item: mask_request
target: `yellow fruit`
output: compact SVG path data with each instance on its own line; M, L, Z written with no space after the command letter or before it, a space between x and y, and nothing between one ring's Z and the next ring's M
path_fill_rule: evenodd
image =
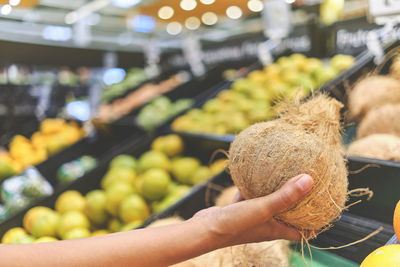
M57 241L59 240L53 237L45 236L44 236L42 237L41 237L35 240L34 243L41 243L50 242Z
M58 118L53 118L55 119L46 119L43 121L42 122L40 126L40 131L45 134L50 134L55 133L61 131L66 124L66 121L62 119Z
M184 148L184 144L183 141L178 135L174 134L169 134L171 135L163 136L159 137L154 140L151 146L153 150L157 151L162 152L171 157L176 156L183 152Z
M48 137L48 142L47 140L46 148L48 152L50 155L58 153L60 151L69 145L65 139L59 134L55 134L53 135Z
M53 212L47 212L34 220L32 224L32 226L31 233L36 237L50 236L52 237L56 236L57 228L59 220L59 216L56 212L52 211Z
M143 224L143 221L141 220L136 220L138 221L134 221L130 223L126 224L121 227L119 231L121 232L128 231L135 229L139 227Z
M0 161L0 181L1 181L5 178L7 178L16 174L15 169L14 169L12 164L4 161Z
M23 171L24 168L23 165L19 162L15 160L12 162L12 166L15 171L16 175L17 174Z
M36 206L38 207L31 208L25 215L23 219L23 225L26 230L30 233L32 233L32 226L36 219L44 215L49 213L53 213L54 211L49 208L41 206Z
M108 171L105 176L102 180L101 185L103 189L107 189L110 185L116 182L121 182L126 183L131 185L135 185L134 184L136 177L136 172L129 168L123 167L125 168L119 167L117 168L113 168Z
M143 198L136 194L132 194L124 199L121 203L119 207L119 216L124 223L128 223L136 221L143 221L147 219L150 215L149 207L147 205Z
M96 236L100 236L109 234L110 232L108 230L102 229L103 230L98 230L93 232L91 235L92 237Z
M57 231L59 237L64 237L65 234L71 230L75 228L89 228L90 224L88 219L83 213L76 211L68 211L61 215Z
M118 232L121 227L121 223L118 219L114 218L115 219L111 219L108 224L108 229L111 233L116 232Z
M40 132L35 132L31 137L31 142L35 149L42 149L46 147L46 142L47 140L45 135L44 135Z
M90 220L90 221L99 226L104 225L107 221L109 216L108 215L106 208L107 198L104 190L93 190L87 194L85 198L86 200L85 214L87 215Z
M14 228L12 228L5 233L2 238L1 243L4 244L10 244L15 242L19 239L23 237L28 235L26 231L22 228L18 227Z
M394 214L393 223L394 230L398 239L400 240L400 201L398 201L397 205L396 205Z
M210 169L213 175L219 174L221 172L226 168L227 164L227 160L223 159L218 159L210 165Z
M112 215L117 216L120 203L128 196L133 193L132 185L124 183L119 183L115 182L108 187L106 191L106 208L108 212Z
M158 200L165 196L168 192L169 185L171 181L170 175L162 169L153 168L153 169L148 170L141 175L142 180L143 179L140 191L142 196L148 200L153 201Z
M62 214L68 211L76 211L83 212L84 210L86 205L86 201L84 197L82 196L80 192L72 190L63 193L59 196L55 204L55 210L61 214Z
M86 228L81 227L77 227L70 230L63 235L63 240L70 240L74 239L87 238L91 236L91 235L90 231Z
M11 243L14 244L26 244L35 243L33 242L37 239L35 237L28 235L24 236L23 236Z
M360 267L396 267L400 266L400 244L396 244L392 245L389 245L381 247L377 249L367 256L361 264Z

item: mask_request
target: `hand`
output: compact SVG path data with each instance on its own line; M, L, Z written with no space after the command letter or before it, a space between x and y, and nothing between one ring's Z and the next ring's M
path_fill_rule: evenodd
M212 242L217 242L216 247L224 247L247 243L267 241L278 239L297 240L301 239L300 233L295 229L276 221L273 217L278 214L292 207L299 201L305 197L311 190L313 185L313 180L309 175L303 174L289 180L284 186L275 192L267 196L238 202L224 207L214 207L203 210L195 214L192 220L200 221L203 227L208 227L212 237ZM236 200L240 200L240 195Z

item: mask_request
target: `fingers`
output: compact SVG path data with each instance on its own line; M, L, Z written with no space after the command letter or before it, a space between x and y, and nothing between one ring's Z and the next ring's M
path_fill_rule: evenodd
M264 201L263 208L265 212L264 214L265 218L269 218L273 216L278 213L290 208L302 199L311 191L313 184L313 180L310 176L306 174L302 174L289 180L284 186L275 192L268 196L262 198Z

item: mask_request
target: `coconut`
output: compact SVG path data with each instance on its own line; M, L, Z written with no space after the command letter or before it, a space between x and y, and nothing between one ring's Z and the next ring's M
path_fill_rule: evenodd
M385 133L400 136L400 103L398 104L390 104L379 107L372 110L365 116L359 125L357 132L357 139L359 139L372 134Z
M281 240L277 240L275 241L264 242L258 243L254 243L223 248L203 255L178 264L172 266L177 267L201 267L205 266L210 267L237 266L251 266L260 267L264 266L275 267L289 267L289 241Z
M390 74L392 77L400 80L400 55L398 55L393 61L393 62L390 69Z
M236 186L230 186L222 191L221 193L217 198L215 202L216 204L216 206L222 206L220 207L226 206L232 203L235 197L235 196L238 192L238 190Z
M350 144L348 148L348 155L355 156L359 156L363 157L380 159L385 160L389 160L400 161L400 137L388 134L374 134L360 139Z
M301 232L317 231L328 228L333 220L339 217L345 206L348 185L346 164L343 156L344 150L340 135L340 109L344 106L336 100L323 95L319 95L304 103L280 104L280 114L278 119L272 121L256 124L244 130L236 137L229 150L229 168L233 181L245 199L260 197L273 193L284 185L289 179L303 173L311 175L314 180L314 186L308 196L293 207L275 216L278 220L294 227Z
M388 104L400 103L400 83L397 79L387 76L370 76L359 81L349 94L348 105L351 117L356 121L360 121L364 115L368 113L372 109L383 105Z

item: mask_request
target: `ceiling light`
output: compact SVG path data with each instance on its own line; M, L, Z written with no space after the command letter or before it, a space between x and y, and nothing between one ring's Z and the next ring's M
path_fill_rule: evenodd
M0 10L1 15L9 15L11 13L12 9L12 7L10 5L6 4L7 5L3 5Z
M182 25L178 22L172 22L168 24L166 28L167 32L172 35L178 35L182 30Z
M248 7L250 11L255 12L260 12L262 11L264 7L262 2L259 0L250 0L247 4Z
M9 0L9 4L12 6L18 6L20 4L21 0Z
M195 30L199 28L201 24L200 20L196 17L192 16L192 17L187 18L185 22L185 25L187 29L191 30Z
M197 4L196 0L181 0L180 5L180 6L183 10L188 11L192 10L196 8Z
M236 6L231 6L227 8L226 13L229 18L234 19L239 19L242 15L243 13L240 7Z
M117 7L122 8L129 8L134 6L140 3L143 0L111 0L111 4Z
M209 5L214 3L216 1L214 0L200 0L200 2L206 5Z
M72 31L70 27L58 26L49 25L44 28L42 32L42 36L45 40L58 41L67 41L71 39L72 37Z
M215 13L211 12L207 12L203 14L201 20L202 18L202 22L207 25L213 25L217 23L218 19L217 15Z
M172 17L174 14L174 9L172 7L168 6L164 6L159 9L158 14L159 18L167 20L168 19L172 18Z
M131 21L131 25L132 29L138 32L147 33L154 31L156 24L155 20L152 16L144 15L136 15Z

